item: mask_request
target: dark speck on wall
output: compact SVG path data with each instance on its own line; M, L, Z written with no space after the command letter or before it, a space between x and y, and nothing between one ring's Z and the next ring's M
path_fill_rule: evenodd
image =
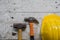
M14 17L10 17L13 19L14 19Z

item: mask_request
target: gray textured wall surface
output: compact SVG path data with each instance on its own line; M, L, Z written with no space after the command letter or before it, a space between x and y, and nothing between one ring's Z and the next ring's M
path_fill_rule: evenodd
M59 15L60 15L60 0L0 0L0 38L5 39L17 39L17 35L13 36L12 37L12 32L18 33L14 31L13 28L14 27L11 27L13 23L23 23L24 22L24 18L29 17L34 17L39 21L39 25L35 25L34 23L35 37L36 39L40 38L39 35L40 35L40 31L41 23L43 19L44 16L50 14L55 13ZM29 38L29 26L28 24L26 30L22 33L23 39L24 39L28 40ZM15 17L13 19L10 17Z

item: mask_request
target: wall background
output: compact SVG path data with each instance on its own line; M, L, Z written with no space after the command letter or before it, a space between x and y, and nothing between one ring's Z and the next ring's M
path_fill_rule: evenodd
M20 23L24 22L24 18L27 17L34 17L41 23L39 25L35 25L34 23L35 37L36 39L41 38L39 36L41 24L42 20L44 16L50 14L55 13L59 15L60 15L60 0L0 0L0 39L17 39L17 35L13 36L12 37L12 32L18 33L14 31L13 28L14 27L11 27L13 23L19 23L20 21ZM23 39L29 40L29 25L27 25L26 31L24 31L22 37L23 35ZM13 20L12 18L13 16Z

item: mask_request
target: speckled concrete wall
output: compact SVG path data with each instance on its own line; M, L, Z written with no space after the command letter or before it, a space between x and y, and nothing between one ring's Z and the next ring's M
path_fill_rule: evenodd
M24 18L29 17L35 17L39 22L39 24L37 25L34 24L35 35L35 39L39 39L40 37L39 38L41 24L42 20L44 16L50 14L55 13L59 15L60 15L60 0L49 0L51 1L47 0L0 0L0 38L5 39L17 39L17 32L14 31L12 25L14 23L23 23L24 22ZM22 33L23 35L22 34L23 38L24 39L28 40L29 38L29 29L30 31L29 26L28 24L26 30ZM13 37L12 32L16 33L15 37L14 35ZM13 16L13 20L12 18Z

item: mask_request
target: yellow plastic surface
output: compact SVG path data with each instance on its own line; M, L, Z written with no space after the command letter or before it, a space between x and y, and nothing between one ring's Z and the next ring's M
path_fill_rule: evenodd
M59 16L55 14L51 14L49 15L44 17L44 19L42 21L41 34L42 40L60 40L60 16Z

